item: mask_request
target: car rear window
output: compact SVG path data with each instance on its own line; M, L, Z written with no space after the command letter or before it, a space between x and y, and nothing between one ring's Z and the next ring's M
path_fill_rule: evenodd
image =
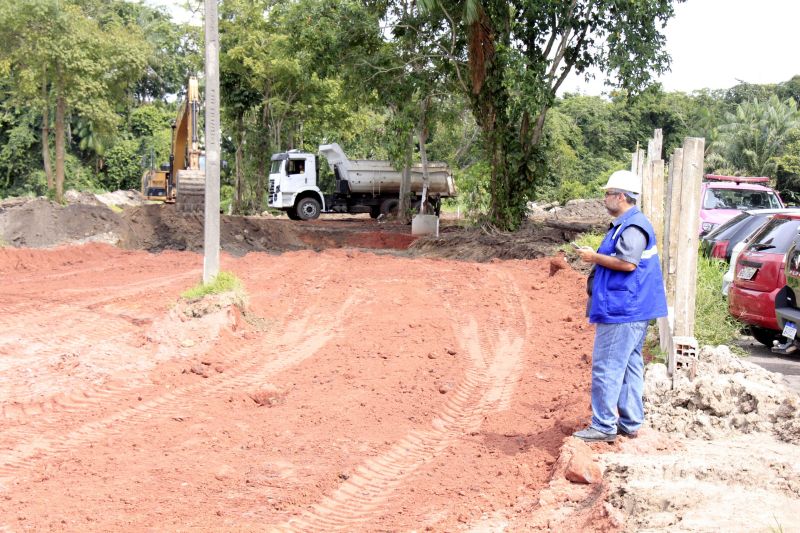
M751 217L730 230L726 236L732 240L739 239L743 239L750 235L754 231L761 227L766 222L769 215L752 215Z
M794 220L779 218L774 218L769 221L754 235L746 249L764 251L770 253L785 253L797 233L798 227L800 227L800 220Z
M749 213L743 212L730 219L724 223L717 227L712 230L705 238L709 240L714 239L720 237L724 238L723 233L729 230L751 216Z

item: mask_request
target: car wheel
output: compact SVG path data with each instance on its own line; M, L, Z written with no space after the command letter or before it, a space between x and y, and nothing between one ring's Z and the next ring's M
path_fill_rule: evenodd
M778 340L780 333L779 331L763 328L754 326L750 326L750 334L760 343L768 347L773 347L773 341Z

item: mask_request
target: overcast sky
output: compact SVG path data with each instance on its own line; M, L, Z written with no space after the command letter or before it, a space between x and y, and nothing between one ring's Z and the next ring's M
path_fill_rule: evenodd
M667 49L672 58L671 71L658 79L667 91L691 91L704 88L719 89L733 87L739 80L754 83L776 83L785 81L800 73L800 48L797 43L800 36L800 0L689 0L675 6L675 17L671 19L665 31L667 38ZM576 77L566 80L561 90L591 94L599 94L604 91L603 80L597 79L590 83ZM178 19L184 0L145 0L148 4L168 6L169 11Z
M675 6L675 17L669 22L665 31L668 51L672 57L671 70L659 79L667 91L690 91L704 88L719 89L733 87L739 80L754 83L778 83L800 74L800 48L797 41L800 36L800 0L689 0ZM562 89L569 91L578 91L588 94L598 94L604 90L600 79L588 84L581 79L568 79Z

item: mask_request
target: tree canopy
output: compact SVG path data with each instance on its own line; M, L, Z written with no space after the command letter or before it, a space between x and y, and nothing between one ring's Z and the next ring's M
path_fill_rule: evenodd
M219 9L223 152L229 164L222 177L223 206L241 214L266 210L265 191L271 153L291 149L314 150L322 142L339 142L350 157L390 159L399 167L424 158L449 162L455 173L463 212L509 230L519 226L529 199L559 200L594 195L610 172L629 166L629 153L656 128L663 128L666 155L689 135L706 137L708 171L769 175L784 192L800 189L800 125L796 106L800 100L800 75L779 84L763 85L742 82L726 90L699 89L691 93L666 92L650 78L668 67L663 31L677 0L572 0L364 1L352 0L221 0ZM168 161L172 121L189 76L202 74L202 28L175 23L164 11L126 0L21 0L0 4L0 195L51 194L58 199L66 186L90 189L137 188L143 168ZM616 79L605 97L560 92L566 75L584 76L599 69Z

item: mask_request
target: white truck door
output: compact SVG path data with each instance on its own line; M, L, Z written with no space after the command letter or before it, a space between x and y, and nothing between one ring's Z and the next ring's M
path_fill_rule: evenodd
M286 164L286 172L290 190L285 190L285 192L291 192L293 193L306 187L308 181L306 169L306 158L301 156L297 158L290 158Z

